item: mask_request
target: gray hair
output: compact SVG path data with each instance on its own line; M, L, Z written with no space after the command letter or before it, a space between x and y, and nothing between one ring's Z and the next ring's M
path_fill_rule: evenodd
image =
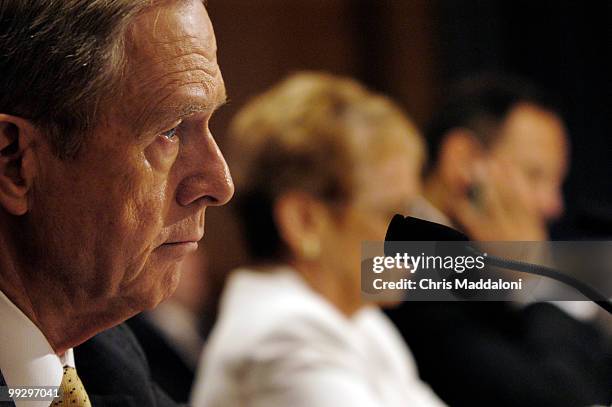
M100 120L100 109L122 79L126 64L124 51L126 33L129 23L146 7L152 4L153 0L0 0L0 113L15 115L29 120L46 132L57 155L62 158L74 157L82 144L86 134L92 130Z

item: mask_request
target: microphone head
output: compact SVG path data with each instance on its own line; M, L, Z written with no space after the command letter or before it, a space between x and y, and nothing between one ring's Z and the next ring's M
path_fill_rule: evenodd
M385 256L389 257L400 256L408 250L412 250L427 256L440 256L444 257L449 255L458 256L474 255L469 249L472 244L467 236L451 227L409 216L407 217L397 214L393 218L388 227L384 247ZM440 281L464 278L450 269L431 269L428 278ZM455 289L451 290L456 298L465 299L475 296L479 292L472 290L463 290L457 293ZM394 242L429 242L415 245ZM467 278L477 278L480 273L472 272ZM420 275L412 278L417 279L424 278Z
M450 227L413 217L403 217L402 215L396 214L393 218L388 227L385 241L469 241L468 237L462 233Z

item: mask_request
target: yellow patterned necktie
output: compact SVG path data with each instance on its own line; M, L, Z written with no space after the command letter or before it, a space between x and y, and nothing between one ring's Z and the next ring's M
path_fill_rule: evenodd
M80 379L77 374L76 369L65 365L62 380L60 387L60 397L55 399L52 404L53 407L57 406L68 407L91 407L91 403Z

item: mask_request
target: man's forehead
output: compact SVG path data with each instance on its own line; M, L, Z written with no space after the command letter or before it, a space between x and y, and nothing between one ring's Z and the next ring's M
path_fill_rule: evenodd
M148 131L163 131L162 127L200 112L212 112L225 103L227 99L225 87L220 75L208 81L198 79L192 83L185 83L185 79L164 78L164 85L149 86L151 91L144 90L139 94L134 94L129 100L127 108L123 117L133 130L144 135Z
M128 34L128 49L136 63L150 63L152 59L175 57L188 52L196 52L211 62L216 61L216 41L213 28L206 9L201 2L194 0L168 2L149 9L135 19Z
M555 146L563 147L565 144L565 130L559 117L552 113L536 106L526 105L519 105L511 112L504 125L503 130L505 137L500 141L512 144L519 144L519 145L548 147Z
M140 122L144 126L154 119L161 120L165 114L178 118L200 111L213 110L226 101L225 89L216 58L216 43L213 30L205 8L198 0L191 2L174 2L149 10L139 17L132 28L129 36L126 93L131 105L130 121Z

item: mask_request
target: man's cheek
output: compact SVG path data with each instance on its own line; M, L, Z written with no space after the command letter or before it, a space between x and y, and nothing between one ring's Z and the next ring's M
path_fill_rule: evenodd
M156 246L162 243L163 237L161 234L164 224L164 215L166 203L166 199L165 188L146 185L141 189L131 205L130 216L130 234L134 235L135 242L139 241L148 246Z
M135 282L142 283L147 274L155 255L155 249L163 243L164 237L162 233L163 226L158 215L160 205L154 200L144 200L139 197L129 201L122 216L120 229L115 231L121 244L121 254L123 270L121 279L125 290L130 291L134 289L129 287Z
M153 171L159 174L168 174L175 163L178 156L180 143L177 141L172 142L164 141L161 137L158 138L145 148L144 155L146 162Z

